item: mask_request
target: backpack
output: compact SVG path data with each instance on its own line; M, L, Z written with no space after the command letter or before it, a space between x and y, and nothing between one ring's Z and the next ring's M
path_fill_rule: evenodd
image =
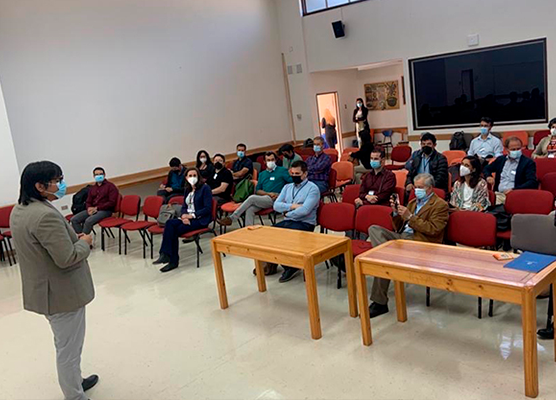
M180 216L181 208L181 204L166 204L161 206L157 220L157 226L164 227L167 222L172 219L176 219Z
M254 186L251 180L251 175L243 179L238 183L237 183L235 187L235 191L233 197L233 202L240 203L246 200L250 195L254 193Z
M86 210L86 203L91 185L87 185L87 186L81 189L73 196L71 210L74 215Z
M449 149L452 150L461 150L466 151L468 147L465 139L464 132L462 131L458 131L453 134L449 145Z

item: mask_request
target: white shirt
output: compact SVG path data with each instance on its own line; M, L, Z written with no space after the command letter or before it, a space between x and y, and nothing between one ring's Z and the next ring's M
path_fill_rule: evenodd
M195 211L194 198L194 193L193 191L189 193L186 199L187 211L188 214L194 215Z
M490 133L489 134L486 139L483 139L481 135L480 135L472 140L470 146L468 153L469 156L477 155L482 158L486 158L487 156L500 157L503 153L503 146L501 140Z
M463 187L463 202L462 209L465 210L470 210L472 207L472 199L474 191L467 183L468 182L464 182Z

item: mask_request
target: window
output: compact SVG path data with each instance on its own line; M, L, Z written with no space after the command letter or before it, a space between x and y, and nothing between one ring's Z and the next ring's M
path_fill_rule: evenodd
M303 15L307 15L315 13L342 6L360 2L366 0L301 0Z

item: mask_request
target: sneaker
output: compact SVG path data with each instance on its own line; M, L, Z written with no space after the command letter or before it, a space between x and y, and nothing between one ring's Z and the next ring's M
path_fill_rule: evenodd
M295 277L295 275L301 270L293 268L289 268L284 271L279 280L280 284L281 283L287 282L291 280Z
M389 312L388 305L384 305L374 302L370 305L369 309L370 317L371 319L378 316L385 314Z
M172 270L178 268L178 266L180 265L176 264L169 263L164 267L160 269L160 272L164 273Z
M278 265L276 264L265 263L264 270L265 277L266 276L268 276L276 274L277 272ZM257 276L256 275L256 269L253 269L253 275Z
M218 223L223 226L228 226L232 225L233 221L230 217L225 217L221 219L218 219L217 221Z
M154 260L153 265L165 264L170 262L170 259L168 255L161 253L160 253L159 257L155 262Z

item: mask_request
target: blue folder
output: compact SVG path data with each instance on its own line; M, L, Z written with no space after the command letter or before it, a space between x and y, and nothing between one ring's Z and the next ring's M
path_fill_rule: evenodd
M556 262L556 256L535 253L526 251L512 261L504 265L505 268L509 268L519 270L537 273L541 271L548 266L554 262Z

